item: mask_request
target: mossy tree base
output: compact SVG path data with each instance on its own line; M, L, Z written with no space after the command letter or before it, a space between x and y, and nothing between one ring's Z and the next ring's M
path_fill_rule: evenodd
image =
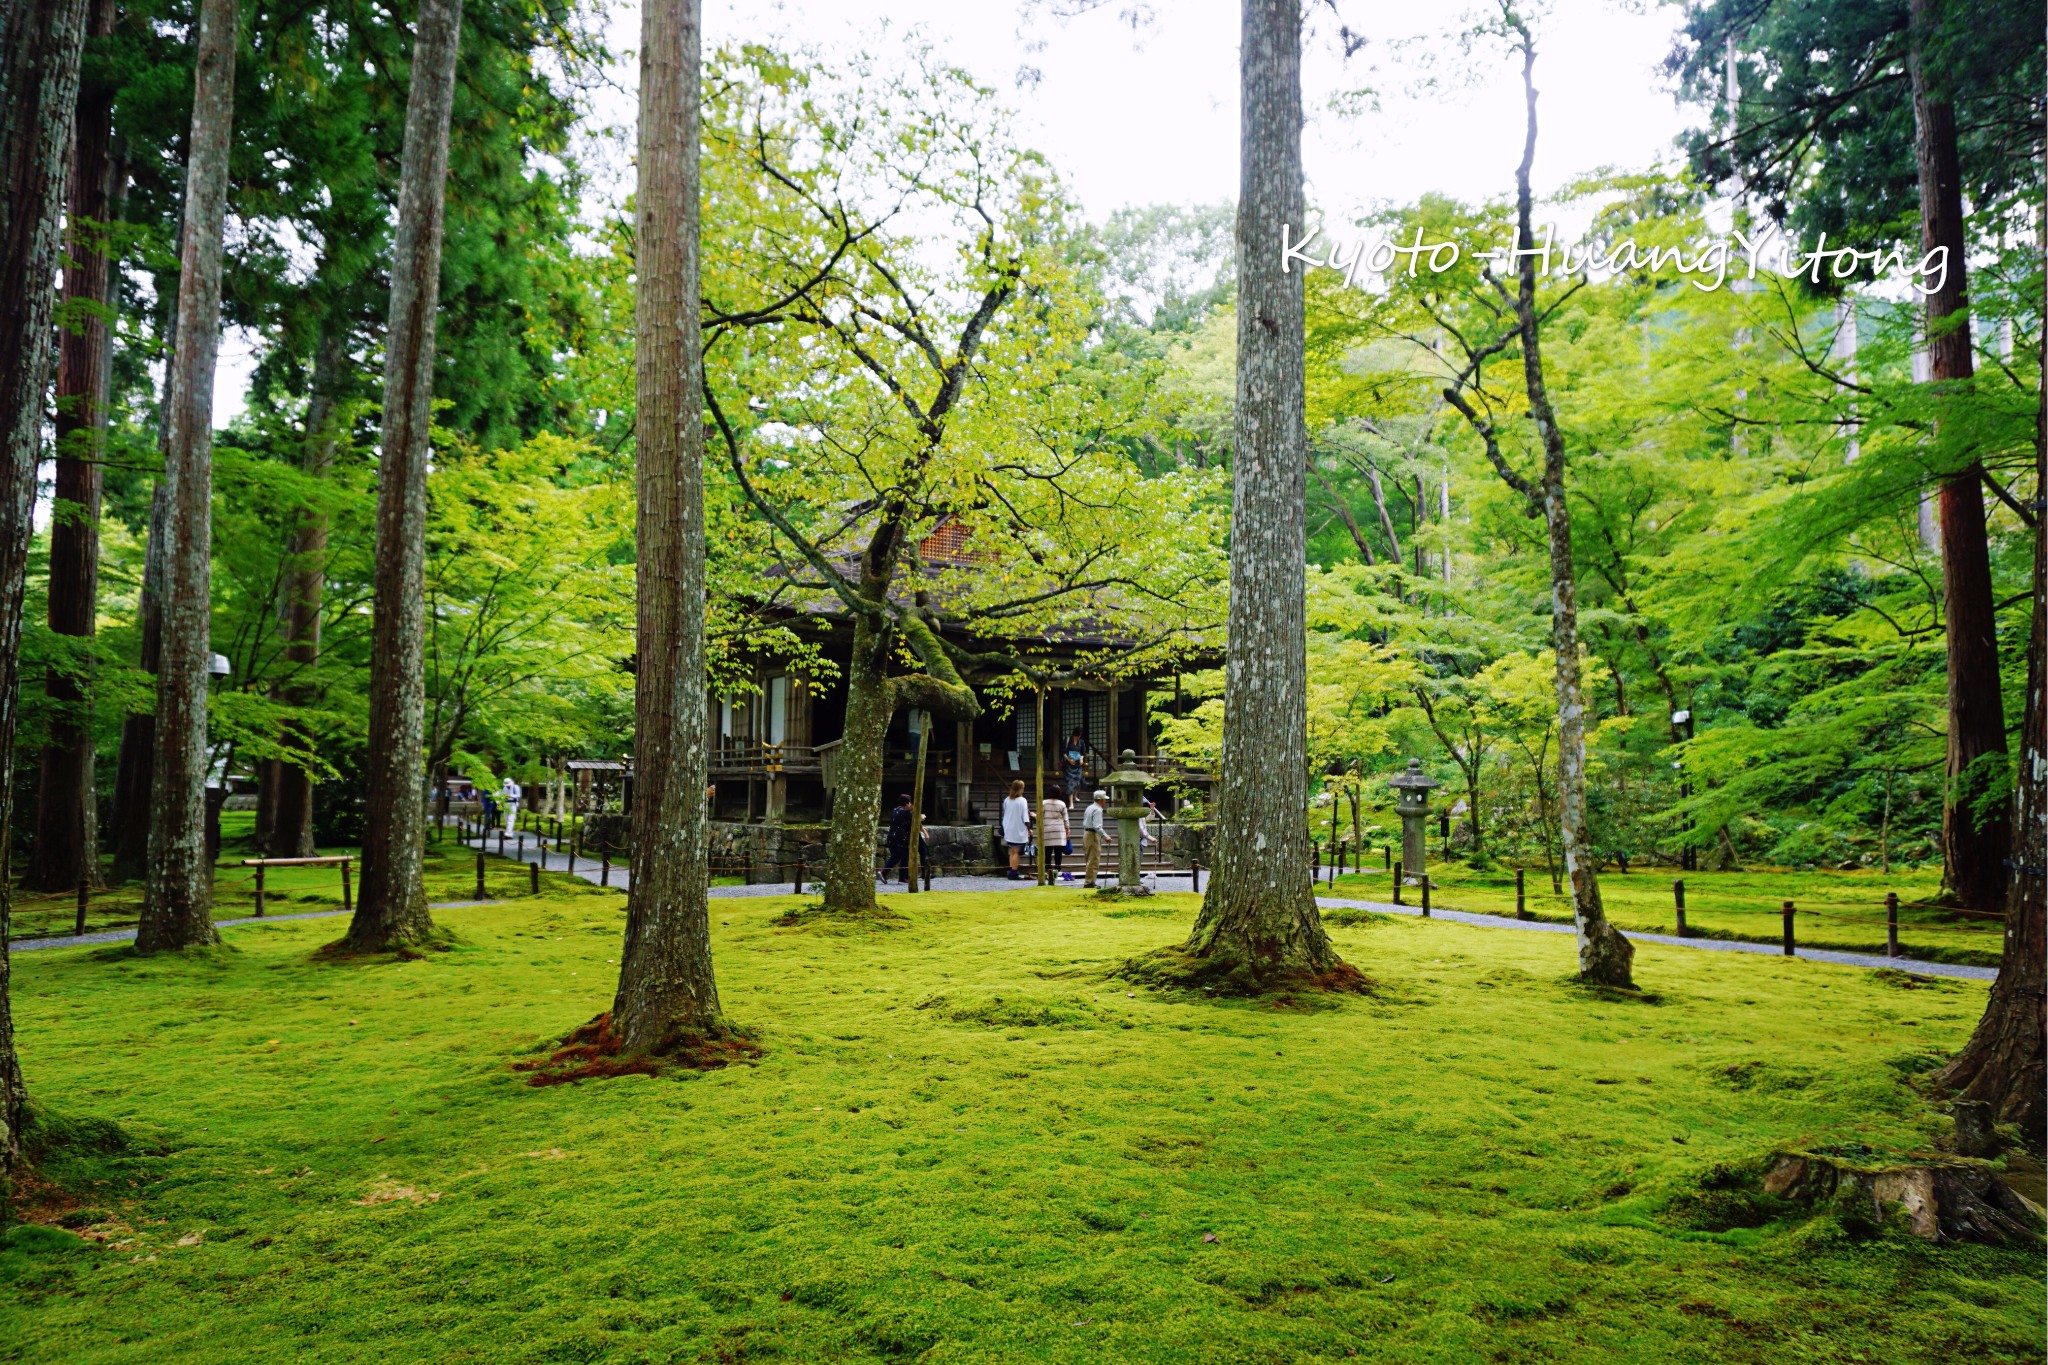
M381 943L359 943L349 936L333 941L316 950L312 955L315 961L334 963L356 962L376 959L417 960L431 953L445 952L452 949L458 941L455 935L444 929L434 927L422 934L397 937Z
M1153 988L1194 992L1227 998L1294 997L1307 993L1370 994L1374 983L1340 959L1324 969L1292 966L1249 955L1213 949L1205 955L1192 954L1180 947L1166 947L1127 961L1113 974L1118 978Z
M568 1034L559 1047L545 1057L513 1063L513 1069L527 1074L528 1085L540 1087L630 1075L656 1075L675 1070L714 1070L737 1064L751 1064L766 1053L759 1044L716 1018L699 1029L677 1031L650 1049L628 1050L623 1035L614 1029L609 1010Z

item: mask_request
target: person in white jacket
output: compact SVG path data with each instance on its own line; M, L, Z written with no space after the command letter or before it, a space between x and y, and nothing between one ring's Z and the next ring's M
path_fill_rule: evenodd
M501 784L501 794L504 816L504 831L507 835L514 833L518 807L523 794L522 786L508 775Z
M1048 796L1043 800L1039 830L1052 875L1052 880L1058 880L1063 868L1063 856L1071 850L1069 827L1069 809L1066 801L1056 796Z
M1012 780L1010 793L1003 803L1001 821L1002 838L1007 850L1009 867L1007 877L1011 880L1022 879L1024 875L1020 870L1020 861L1024 848L1029 844L1033 820L1030 801L1024 796L1024 783L1020 780Z

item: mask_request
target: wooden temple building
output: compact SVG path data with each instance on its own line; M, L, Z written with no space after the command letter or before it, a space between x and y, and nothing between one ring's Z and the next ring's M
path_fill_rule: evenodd
M1178 674L1166 672L1074 681L1046 691L1042 701L1045 736L1039 734L1040 698L1030 691L995 699L982 689L998 679L963 675L984 699L984 712L972 722L954 722L899 708L885 739L884 810L894 805L897 794L913 792L920 728L930 722L923 790L925 820L934 826L996 823L1011 781L1022 778L1032 791L1042 749L1047 795L1061 791L1060 757L1066 738L1078 730L1085 740L1087 781L1092 785L1128 747L1147 769L1203 789L1214 779L1207 767L1181 764L1159 754L1147 704L1159 693L1179 697ZM846 708L844 673L851 652L852 622L835 604L819 603L787 623L840 665L839 680L819 690L774 664L757 667L752 692L713 701L709 723L709 765L714 791L713 819L748 824L814 823L825 820L837 786L835 760ZM1087 621L1084 608L1058 637L994 641L942 622L941 634L975 651L995 644L1028 644L1033 654L1069 671L1077 661L1125 643ZM921 545L924 557L972 561L963 536L944 523ZM1182 667L1214 667L1220 655L1184 659Z

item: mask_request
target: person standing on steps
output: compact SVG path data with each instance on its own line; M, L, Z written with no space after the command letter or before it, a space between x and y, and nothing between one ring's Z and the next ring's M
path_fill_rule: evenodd
M1093 794L1093 801L1085 810L1083 820L1085 874L1084 887L1092 889L1096 886L1105 830L1105 814L1108 792L1097 789Z
M523 794L522 786L508 774L501 783L501 795L503 799L504 822L503 827L505 834L513 834L516 822L518 807Z
M906 886L909 880L908 852L914 813L912 796L906 793L899 796L898 804L890 812L886 841L887 855L881 879L886 884L897 867L901 866Z
M1068 825L1069 808L1066 801L1056 796L1048 796L1043 800L1039 830L1056 879L1062 869L1064 855L1072 850Z
M1081 729L1076 728L1063 746L1060 760L1066 801L1071 809L1072 805L1078 802L1085 779L1085 770L1087 745Z
M1010 786L1010 793L1003 803L1001 821L1002 838L1007 850L1009 867L1007 878L1011 880L1021 880L1024 874L1020 870L1020 861L1023 851L1030 841L1032 818L1029 801L1024 794L1026 784L1021 780L1013 780Z

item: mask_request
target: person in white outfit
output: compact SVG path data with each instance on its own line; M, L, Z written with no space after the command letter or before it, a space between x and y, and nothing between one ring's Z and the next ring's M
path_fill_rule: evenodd
M522 786L508 775L501 784L501 795L504 814L504 833L509 834L514 832L518 806L523 794Z
M1012 780L1010 794L1003 802L1001 822L1001 833L1008 855L1009 870L1007 874L1008 879L1017 880L1023 877L1019 864L1022 853L1030 840L1032 819L1031 804L1024 794L1024 783L1020 780Z

